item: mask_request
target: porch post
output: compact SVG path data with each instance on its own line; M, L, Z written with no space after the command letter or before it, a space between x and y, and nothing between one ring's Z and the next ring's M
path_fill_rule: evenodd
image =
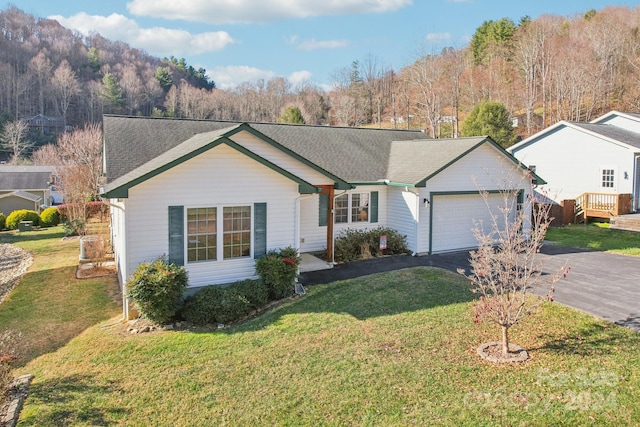
M327 211L327 234L326 238L327 256L327 262L333 263L333 249L334 241L333 237L334 231L334 185L322 185L317 187L322 189L321 194L328 194Z

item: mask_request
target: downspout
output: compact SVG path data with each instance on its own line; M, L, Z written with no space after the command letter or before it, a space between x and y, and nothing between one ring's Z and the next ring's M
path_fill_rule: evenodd
M410 191L415 196L416 206L416 218L414 222L414 228L415 226L414 235L414 248L413 255L417 257L418 251L419 238L420 214L420 196L419 191L417 193Z
M129 318L129 301L126 295L125 282L122 285L122 316L119 320L114 323L109 325L105 325L105 327L113 326L115 324L123 322ZM125 212L124 207L114 204L108 201L105 198L101 197L100 198L102 202L110 207L118 209ZM111 229L111 239L113 242L113 232Z

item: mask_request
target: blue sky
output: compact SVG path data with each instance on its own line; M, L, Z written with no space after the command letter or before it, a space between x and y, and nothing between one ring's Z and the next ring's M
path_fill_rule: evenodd
M421 52L438 52L445 46L464 47L473 33L486 20L498 20L506 16L517 22L525 15L535 18L543 14L553 14L569 17L609 5L640 6L640 1L572 0L63 0L17 0L12 3L27 13L57 19L64 26L86 34L95 31L112 40L120 40L158 57L173 56L184 59L195 68L203 67L220 88L226 89L243 82L280 76L288 78L294 85L306 80L328 88L336 71L369 56L375 58L378 65L397 70L413 62Z

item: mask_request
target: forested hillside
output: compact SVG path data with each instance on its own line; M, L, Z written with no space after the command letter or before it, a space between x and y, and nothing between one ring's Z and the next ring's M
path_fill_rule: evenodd
M312 84L293 87L287 79L280 77L265 81L246 82L231 90L215 89L215 76L207 77L204 69L195 69L182 59L154 57L125 43L107 40L98 34L86 37L60 26L56 21L36 17L11 6L0 12L0 110L4 121L29 118L38 114L60 118L73 127L99 122L103 113L110 113L253 121L279 121L287 106L298 106L307 124L326 124L346 126L420 127L434 136L455 136L459 134L459 126L474 106L484 100L501 102L518 122L519 136L527 136L561 119L588 120L608 110L640 111L640 8L617 6L570 17L548 15L532 20L526 17L515 23L506 18L480 23L468 46L434 52L416 45L415 61L400 70L391 69L372 53L354 59L353 64L335 64L332 89L325 91Z

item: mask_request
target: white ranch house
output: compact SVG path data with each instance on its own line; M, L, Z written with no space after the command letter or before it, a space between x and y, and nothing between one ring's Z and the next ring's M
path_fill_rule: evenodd
M156 118L127 117L106 115L103 120L106 182L101 194L111 207L111 234L120 283L124 283L140 263L164 255L187 268L190 288L227 283L255 276L255 259L268 250L293 246L302 253L328 251L329 260L335 235L347 228L369 228L388 226L407 236L409 247L414 254L454 251L475 247L474 220L488 220L489 212L478 190L501 190L508 181L525 195L531 193L531 182L522 179L524 167L488 137L449 139L431 139L421 132L411 131ZM499 196L491 194L491 202L497 205Z
M535 169L536 173L544 177L548 182L547 190L549 197L558 202L569 199L574 199L584 193L611 194L632 194L632 210L640 211L640 114L612 111L588 123L561 121L506 149L522 162Z

